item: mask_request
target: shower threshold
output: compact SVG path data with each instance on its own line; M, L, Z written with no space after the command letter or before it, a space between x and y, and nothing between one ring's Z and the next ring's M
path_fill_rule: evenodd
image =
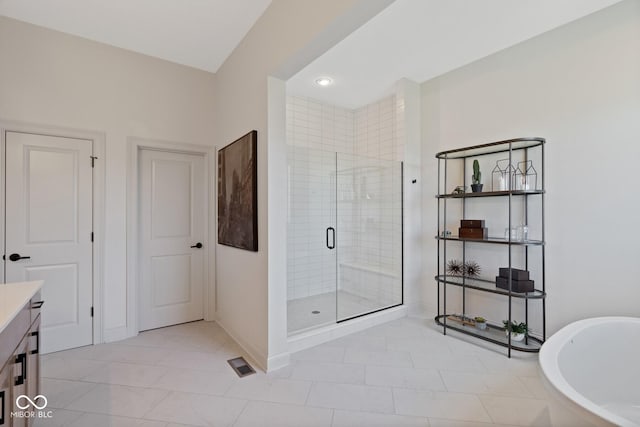
M336 295L335 291L292 300L288 300L288 332L289 336L307 332L311 330L365 315L395 306L396 304L381 307L380 302L358 296L348 292L343 291L339 291L338 296L339 303L337 304ZM339 307L336 311L336 304Z

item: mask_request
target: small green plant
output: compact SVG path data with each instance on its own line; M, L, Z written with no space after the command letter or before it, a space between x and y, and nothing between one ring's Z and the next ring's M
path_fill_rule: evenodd
M526 323L522 322L518 323L514 322L509 323L509 321L507 320L503 320L503 324L506 330L510 331L513 334L527 334L528 330Z
M479 317L475 317L474 320L479 323L486 323L486 319L482 317L478 316Z
M473 168L472 183L476 185L481 183L481 175L480 168L478 160L474 160L473 164Z

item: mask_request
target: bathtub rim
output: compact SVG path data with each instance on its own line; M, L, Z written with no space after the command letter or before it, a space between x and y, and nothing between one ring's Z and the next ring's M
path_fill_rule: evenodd
M539 366L546 384L552 387L553 391L562 396L570 402L574 408L578 408L588 412L592 421L606 422L623 427L633 427L638 425L629 420L603 408L585 397L566 381L559 366L558 357L560 352L569 341L579 333L593 326L614 323L640 323L640 318L620 316L605 316L575 321L564 327L547 339L540 349L539 356Z

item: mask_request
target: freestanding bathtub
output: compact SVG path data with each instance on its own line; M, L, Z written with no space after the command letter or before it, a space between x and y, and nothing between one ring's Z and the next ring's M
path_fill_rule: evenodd
M640 426L640 318L624 317L602 317L577 321L563 328L548 339L541 348L539 358L541 369L549 387L554 394L579 411L585 420L597 425Z

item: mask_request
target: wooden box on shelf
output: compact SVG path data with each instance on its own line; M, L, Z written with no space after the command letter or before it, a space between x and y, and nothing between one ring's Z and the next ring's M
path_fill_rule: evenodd
M460 227L463 228L484 228L485 226L485 220L480 220L464 219L460 221Z
M458 231L460 238L473 239L488 239L488 228L474 228L460 227Z

